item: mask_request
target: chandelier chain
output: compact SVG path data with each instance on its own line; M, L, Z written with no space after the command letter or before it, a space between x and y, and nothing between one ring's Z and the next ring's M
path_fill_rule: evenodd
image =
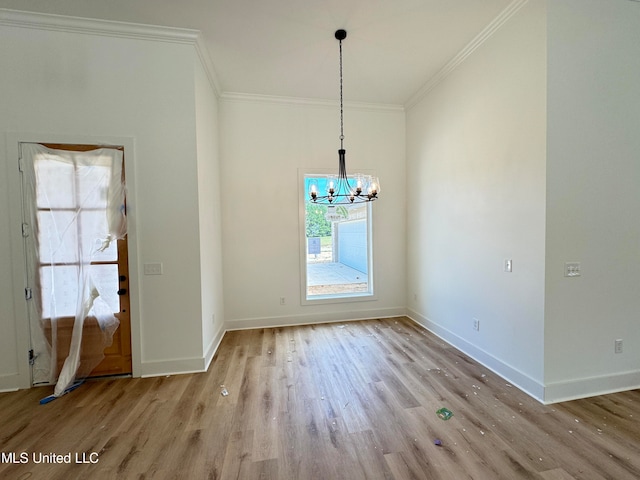
M340 136L340 141L341 149L343 149L344 132L343 109L343 74L342 51L342 40L340 40L339 43L340 60L339 64L340 82L340 131L341 135Z

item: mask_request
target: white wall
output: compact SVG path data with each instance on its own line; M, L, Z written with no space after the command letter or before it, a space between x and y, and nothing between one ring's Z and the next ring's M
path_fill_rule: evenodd
M537 398L543 397L544 338L545 208L546 31L544 2L530 0L448 76L407 112L407 190L408 194L407 245L407 303L411 316ZM504 273L504 259L513 259L513 273ZM473 330L473 318L480 320L480 331Z
M197 144L197 164L199 215L199 233L201 264L201 282L203 341L202 348L208 366L224 333L224 315L222 269L222 250L220 172L218 114L218 100L207 74L200 61L196 59L194 69L196 73L195 81L196 91L195 103Z
M18 346L25 346L28 341L26 329L27 323L23 323L22 328L16 323L17 311L23 303L15 305L14 281L17 289L24 289L24 268L16 267L11 259L22 252L22 239L17 234L12 236L9 226L16 217L11 215L9 206L14 205L19 209L19 199L12 199L10 192L11 183L15 182L17 167L15 162L7 162L3 160L0 169L0 391L28 386L30 382L30 374L22 356L26 354L23 348L18 351ZM5 141L4 136L0 136L0 156L5 150ZM4 95L0 95L0 111L5 111ZM21 222L19 216L16 221ZM13 278L17 274L18 278Z
M549 3L548 40L549 50L548 73L548 119L547 244L545 349L545 382L548 386L548 401L640 386L640 134L640 4L626 0L562 0ZM563 273L564 262L581 262L582 276L578 278L564 278ZM615 355L614 339L624 339L624 353Z
M215 121L215 112L195 112L196 101L205 98L212 108L210 95L200 86L202 73L194 73L196 58L193 33L175 34L166 40L156 30L137 27L134 40L109 23L96 22L97 34L80 34L65 26L60 28L48 17L28 17L23 28L2 22L6 12L0 18L0 63L5 66L0 77L0 132L27 132L31 137L83 142L88 139L115 138L129 139L134 148L125 152L129 192L128 207L131 228L130 243L134 371L138 375L203 369L205 363L203 347L212 341L214 332L210 314L222 309L207 301L207 325L203 327L202 283L214 290L212 296L220 298L220 273L201 273L201 252L210 269L219 248L219 243L200 251L201 237L215 228L217 207L208 207L201 215L209 218L200 232L199 202L216 198L198 188L198 175L207 162L212 162L202 179L216 181L215 140L196 139L197 126L210 128ZM7 146L5 139L14 137L2 135L0 139L0 185L4 187L0 204L0 265L5 268L0 269L0 389L25 385L24 372L18 372L26 357L24 340L16 337L27 325L20 293L24 287L20 267L22 251L19 238L19 179L14 159L6 153L16 146ZM163 262L164 276L142 276L142 265L149 262ZM32 28L35 22L51 23L46 29ZM13 262L9 257L8 245L12 245Z
M405 230L404 207L405 152L404 113L401 108L345 107L345 141L347 171L354 173L358 170L371 169L381 178L381 198L373 204L373 237L375 288L378 293L377 300L317 305L301 305L299 206L302 193L299 189L298 169L326 168L337 173L339 140L339 108L337 104L328 105L232 95L221 102L221 119L224 273L225 316L229 328L238 328L395 315L404 313ZM286 305L280 305L279 297L285 297Z

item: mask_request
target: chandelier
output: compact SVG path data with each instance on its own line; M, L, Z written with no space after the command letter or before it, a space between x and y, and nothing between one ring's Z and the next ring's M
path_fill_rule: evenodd
M340 88L340 149L338 150L339 164L338 175L328 175L322 189L317 180L312 180L309 185L309 196L312 203L338 205L361 203L377 200L380 189L379 178L370 175L358 174L353 175L351 179L347 176L344 143L343 83L342 46L342 42L348 34L345 30L340 29L335 32L335 37L339 42ZM320 194L323 189L325 194Z

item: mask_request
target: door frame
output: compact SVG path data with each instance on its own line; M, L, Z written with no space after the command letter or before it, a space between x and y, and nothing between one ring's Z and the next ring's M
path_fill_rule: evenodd
M140 278L138 266L138 244L136 222L136 215L135 138L129 137L71 135L32 132L6 133L5 138L10 207L10 222L13 291L15 318L17 372L13 381L5 379L18 388L32 388L31 371L28 354L30 347L29 321L25 296L26 279L24 240L22 234L22 189L18 161L20 152L19 143L83 144L113 146L123 146L126 159L125 164L125 174L127 190L127 222L129 277L132 368L132 376L140 377L141 367L140 308L139 304ZM0 381L0 391L4 382Z

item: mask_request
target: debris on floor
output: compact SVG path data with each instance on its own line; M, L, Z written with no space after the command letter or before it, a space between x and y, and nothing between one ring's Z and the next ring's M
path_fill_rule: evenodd
M449 420L453 415L453 413L449 410L448 409L443 407L436 411L437 416L443 420Z

